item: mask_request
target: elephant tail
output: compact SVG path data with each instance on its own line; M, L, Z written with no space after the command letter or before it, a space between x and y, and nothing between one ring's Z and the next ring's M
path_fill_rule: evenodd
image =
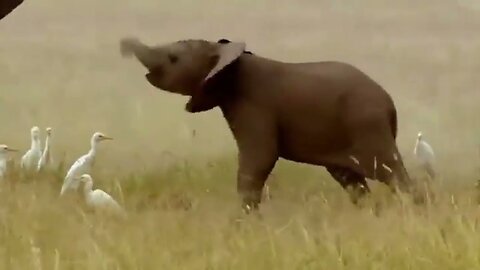
M390 114L390 123L392 134L394 138L395 139L396 139L398 130L397 113L395 109L393 109Z

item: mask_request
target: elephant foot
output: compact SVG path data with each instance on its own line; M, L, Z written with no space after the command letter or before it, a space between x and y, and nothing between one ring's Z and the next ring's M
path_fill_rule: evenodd
M253 190L255 191L245 191L241 192L242 202L242 207L243 213L248 215L259 211L259 206L261 198L261 191Z
M357 206L360 206L360 202L362 198L363 198L368 194L370 193L370 190L368 186L360 183L356 183L351 185L347 188L347 189L349 193L352 203Z
M242 205L242 209L245 215L246 213L247 215L253 212L258 212L259 208L259 205L257 204L245 203Z
M370 192L370 188L369 188L364 176L357 173L352 170L346 168L336 167L327 167L327 170L332 176L350 195L350 199L354 205L360 206L360 202L362 198Z
M253 204L251 207L251 204L246 204L244 203L242 207L242 209L243 217L238 220L242 222L243 222L252 218L253 218L256 220L263 220L263 217L261 213L259 208L259 204Z

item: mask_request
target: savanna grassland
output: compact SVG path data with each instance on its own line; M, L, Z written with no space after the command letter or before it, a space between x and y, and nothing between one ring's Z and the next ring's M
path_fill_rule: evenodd
M27 177L15 169L2 185L0 192L0 269L387 269L480 269L480 214L473 185L480 176L480 5L473 0L402 1L234 0L229 1L145 0L26 1L0 23L0 142L26 152L30 144L29 129L34 125L53 128L53 153L58 170L50 174ZM158 91L144 79L144 70L137 62L120 58L118 40L127 35L135 35L151 44L191 38L244 40L253 53L286 61L340 60L354 64L369 74L389 91L395 100L399 114L398 143L410 173L421 181L423 177L411 157L417 132L421 130L436 150L440 177L432 188L436 197L425 205L413 205L408 198L394 198L382 185L372 182L373 194L361 209L352 206L345 193L322 168L280 161L269 181L272 199L261 206L262 219L241 216L235 188L236 152L234 141L218 109L195 115L184 112L186 98ZM75 158L88 150L90 135L100 130L115 140L102 143L94 172L94 186L108 191L130 214L124 221L94 214L79 203L58 198L63 175ZM22 153L12 155L17 167Z

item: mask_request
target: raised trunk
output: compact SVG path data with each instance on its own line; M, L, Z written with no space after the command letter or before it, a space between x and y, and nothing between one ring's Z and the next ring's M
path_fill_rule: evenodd
M160 54L158 50L153 50L148 46L144 44L137 39L133 38L126 38L121 40L120 44L120 48L122 56L127 57L134 55L146 68L150 70L157 66Z

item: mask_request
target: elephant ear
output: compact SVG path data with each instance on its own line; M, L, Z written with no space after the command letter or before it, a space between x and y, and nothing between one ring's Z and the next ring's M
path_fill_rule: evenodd
M245 43L241 42L231 42L227 40L222 40L218 42L218 48L212 57L215 59L215 65L210 71L203 81L203 87L211 79L217 74L230 64L239 58L243 53L246 47ZM215 91L206 91L207 89L200 88L196 93L192 95L189 101L186 105L186 110L189 112L194 113L206 111L210 110L218 105L218 94L217 89L212 89Z
M2 19L9 14L21 4L22 4L24 0L0 0L0 20Z
M240 57L243 53L247 45L243 42L229 42L227 43L219 43L218 50L217 54L218 60L216 64L205 78L204 83L213 77L231 63Z

